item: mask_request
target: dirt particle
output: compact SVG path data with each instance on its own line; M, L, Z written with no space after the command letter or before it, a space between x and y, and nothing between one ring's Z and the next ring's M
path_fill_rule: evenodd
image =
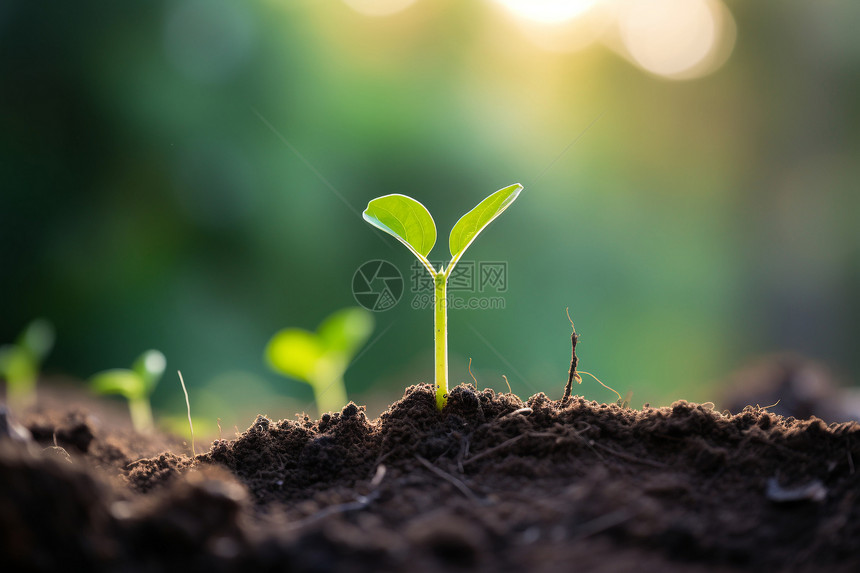
M483 549L486 545L487 540L483 531L473 524L461 518L449 515L437 514L421 519L412 524L407 535L413 543L424 551L444 568L451 568L470 569L477 566Z

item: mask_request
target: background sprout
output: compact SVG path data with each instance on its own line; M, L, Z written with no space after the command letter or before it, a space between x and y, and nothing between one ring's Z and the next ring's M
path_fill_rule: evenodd
M351 307L335 312L322 322L315 333L296 328L284 329L275 334L269 342L265 352L267 361L273 369L284 375L307 383L312 387L316 403L320 413L340 410L348 402L343 376L356 353L364 344L374 329L374 319L368 311L358 307Z
M153 419L150 401L150 397L165 371L166 360L163 354L157 350L148 350L138 357L130 369L114 369L103 371L92 376L89 383L98 394L120 394L128 400L130 413L133 426L139 432L150 432L153 427Z
M434 269L427 258L435 243L437 234L435 223L427 208L410 197L398 194L387 195L371 200L363 214L363 218L372 225L395 237L415 255L434 279L435 379L437 406L440 410L446 405L448 384L447 335L447 280L459 260L480 232L513 203L523 189L522 185L514 184L493 193L459 219L450 233L449 244L451 259L447 268Z
M55 336L54 326L46 319L37 319L28 324L15 343L0 347L0 374L6 381L7 401L11 407L23 408L33 404L35 400L35 387L39 372L41 363L53 347Z

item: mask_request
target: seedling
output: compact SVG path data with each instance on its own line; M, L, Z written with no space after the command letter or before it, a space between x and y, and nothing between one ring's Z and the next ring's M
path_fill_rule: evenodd
M128 400L131 419L134 427L137 431L143 433L151 431L153 427L153 419L150 401L150 397L165 371L166 360L163 354L157 350L148 350L138 357L130 369L114 369L103 371L92 376L89 383L98 394L118 394L123 396Z
M6 381L7 402L13 407L23 408L33 404L35 400L35 388L41 363L53 347L55 336L55 332L51 323L43 319L38 319L31 322L19 336L15 343L0 347L0 374Z
M360 307L352 307L335 312L322 322L315 333L297 328L287 328L276 333L268 343L265 353L268 362L273 369L284 375L307 383L312 387L316 403L320 413L340 410L348 402L343 376L353 358L373 331L374 319L370 313Z
M428 210L419 202L407 196L396 194L387 195L371 200L363 214L363 218L372 225L398 239L417 257L430 274L434 281L435 377L437 407L441 410L446 405L448 388L447 329L447 280L466 250L484 228L510 206L524 188L519 184L514 184L493 193L460 218L451 231L449 239L451 258L447 268L434 269L427 257L435 244L437 233L435 223Z

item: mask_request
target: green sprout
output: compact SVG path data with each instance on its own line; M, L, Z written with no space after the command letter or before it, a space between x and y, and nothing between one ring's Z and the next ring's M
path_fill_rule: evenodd
M6 381L7 402L13 407L23 408L32 405L35 401L35 388L40 369L41 363L53 347L55 336L54 328L51 323L44 319L37 319L28 324L15 343L0 347L0 374Z
M387 195L371 200L363 214L363 218L373 226L393 236L406 246L420 261L434 280L435 374L436 398L437 406L440 410L446 405L448 388L447 327L447 279L466 250L485 227L507 209L519 195L523 188L521 184L514 184L493 193L457 221L450 234L449 243L451 258L447 268L440 267L437 272L427 258L435 243L437 234L435 223L428 210L418 201L400 194Z
M138 432L145 433L151 431L153 427L153 417L150 401L150 397L165 371L166 363L165 357L159 350L148 350L139 356L130 369L113 369L100 372L91 377L90 383L95 392L102 394L120 394L128 400L131 419L133 426Z
M344 374L358 350L364 345L374 328L374 319L370 313L360 307L351 307L335 312L322 322L315 333L297 328L286 328L276 333L268 343L265 353L269 365L280 373L308 384L312 387L319 413L337 411L347 404L347 395L343 378Z

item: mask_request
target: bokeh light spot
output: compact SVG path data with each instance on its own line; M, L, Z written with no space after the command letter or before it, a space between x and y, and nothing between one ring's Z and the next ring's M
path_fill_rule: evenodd
M647 71L666 77L696 77L714 70L714 66L703 66L716 51L724 31L722 14L718 2L706 0L635 0L624 4L619 16L619 26L622 42L634 62Z
M520 18L518 24L524 34L534 45L549 52L568 53L579 51L599 41L616 22L615 6L605 2L601 2L572 18L564 21L549 23Z
M145 365L147 370L151 372L156 372L163 371L166 366L166 361L164 355L160 352L150 352L145 359Z
M414 3L417 0L344 0L344 3L359 13L370 16L387 16L395 14L404 10Z
M544 23L555 23L567 21L584 13L597 3L597 0L496 0L516 15L532 21Z

